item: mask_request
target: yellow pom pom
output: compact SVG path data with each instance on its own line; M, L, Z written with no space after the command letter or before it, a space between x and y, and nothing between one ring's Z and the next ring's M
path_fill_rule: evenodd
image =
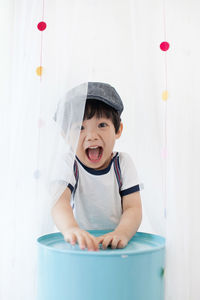
M162 100L166 101L168 98L168 91L166 89L164 92L163 90L162 96Z
M42 76L43 68L44 67L41 66L37 67L36 72L36 73L38 76Z

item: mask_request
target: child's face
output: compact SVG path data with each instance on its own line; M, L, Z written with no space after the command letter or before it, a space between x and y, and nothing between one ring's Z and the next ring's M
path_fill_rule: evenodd
M83 121L79 139L77 150L76 154L82 163L88 167L98 170L106 168L110 163L115 142L121 135L123 126L121 122L120 127L118 132L116 135L114 126L111 120L104 117L98 118L95 116L88 120Z

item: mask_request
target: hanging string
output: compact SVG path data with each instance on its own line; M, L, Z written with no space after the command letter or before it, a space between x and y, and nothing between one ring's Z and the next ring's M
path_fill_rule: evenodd
M47 25L46 24L44 21L44 0L42 2L42 21L37 24L37 27L40 32L41 30L41 35L40 52L40 66L37 67L36 72L37 75L40 76L40 82L42 79L42 75L43 69L42 64L43 48L43 32L46 28Z
M39 111L38 128L38 134L37 153L37 165L33 175L36 180L38 180L41 176L41 172L39 168L40 149L40 141L41 129L45 124L41 117L41 91L42 85L41 87L42 82L43 68L43 32L46 28L47 26L45 22L44 21L44 0L42 0L42 17L41 21L37 24L37 29L41 32L40 47L40 64L36 69L36 73L40 78L40 85L39 104ZM37 183L37 185L36 198L38 198L38 189L39 187Z
M164 71L165 76L164 81L164 89L162 93L162 98L164 107L163 128L163 146L162 150L163 166L163 186L164 206L164 216L166 219L167 215L167 156L168 152L167 145L167 106L168 95L167 76L167 52L170 46L171 45L167 42L166 33L166 15L165 0L163 0L163 21L164 37L164 41L160 44L160 48L164 55L164 67L165 73Z

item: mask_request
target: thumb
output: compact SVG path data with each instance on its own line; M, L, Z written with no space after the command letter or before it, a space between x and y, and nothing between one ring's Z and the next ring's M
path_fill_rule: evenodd
M102 243L102 242L104 239L104 235L98 237L96 237L96 241L98 244Z

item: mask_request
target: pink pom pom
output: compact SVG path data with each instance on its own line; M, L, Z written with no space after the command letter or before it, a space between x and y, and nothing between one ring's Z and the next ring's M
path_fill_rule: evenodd
M168 50L170 46L168 42L165 41L160 44L160 49L163 51L167 51Z
M43 22L38 23L37 28L39 29L37 30L44 31L45 30L47 26L45 22L41 21Z

